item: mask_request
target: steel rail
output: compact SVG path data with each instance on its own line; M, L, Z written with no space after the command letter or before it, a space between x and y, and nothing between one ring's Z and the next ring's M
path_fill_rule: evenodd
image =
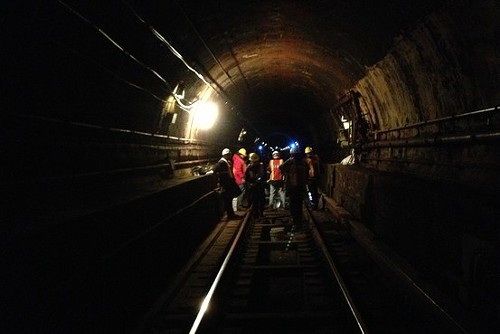
M247 213L241 225L235 238L232 243L230 248L215 278L210 288L201 305L198 313L194 322L188 334L193 334L197 331L202 320L207 310L216 289L219 284L229 262L238 244L248 222L252 214Z
M348 224L351 228L350 234L356 241L379 266L384 266L390 270L402 281L414 291L418 292L418 297L425 301L429 305L444 319L449 323L454 332L461 333L468 333L461 324L442 306L427 292L422 288L413 275L409 274L393 261L394 256L387 256L384 252L380 251L380 246L373 246L373 236L364 236L368 230L357 220L353 218L351 214L342 207L337 205L332 199L324 197L328 201L329 211L333 213L336 218L340 220L342 224ZM361 234L360 230L366 230ZM354 233L352 231L359 231Z
M371 240L373 238L368 238L359 233L351 234L354 239L365 249L371 249L368 253L370 257L380 264L381 263L392 272L409 287L414 291L418 293L418 297L427 303L443 319L447 321L448 326L453 329L453 333L467 333L467 331L450 313L450 312L437 301L423 288L421 283L418 282L416 278L411 275L404 270L388 256L382 252L376 250L377 247L370 246ZM349 224L354 231L357 230L365 229L360 222L355 219L348 219L344 223Z
M315 223L314 217L310 211L311 210L306 206L307 212L313 223L311 226L313 236L317 244L320 248L328 264L329 268L333 274L339 286L343 296L348 305L348 306L361 333L365 334L369 333L368 329L350 294L346 285L338 269L327 248L323 239L320 234L317 230Z

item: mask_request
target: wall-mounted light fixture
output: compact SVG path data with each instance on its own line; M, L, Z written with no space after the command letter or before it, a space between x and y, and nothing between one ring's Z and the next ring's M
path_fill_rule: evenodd
M207 94L207 91L197 96L194 100L190 101L186 98L185 84L181 81L173 90L171 95L168 97L166 106L167 110L175 110L175 104L182 110L188 112L191 116L191 120L188 132L194 129L198 129L205 130L211 128L214 124L218 116L218 107L214 102L210 102L209 99L210 94ZM173 102L174 107L170 106Z

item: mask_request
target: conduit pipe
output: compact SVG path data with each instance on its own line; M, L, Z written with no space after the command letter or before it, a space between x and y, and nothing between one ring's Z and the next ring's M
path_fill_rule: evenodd
M372 133L376 139L378 135L385 133L396 131L404 130L421 126L432 124L439 123L452 120L455 120L468 117L478 116L484 114L496 112L500 111L500 106L484 109L461 114L455 115L450 116L416 123L400 127L388 129L372 131Z
M500 131L495 133L474 134L450 136L438 136L430 138L424 138L402 139L396 140L374 141L361 145L362 150L366 150L375 148L396 147L408 147L431 146L442 144L464 144L476 142L482 142L500 140Z

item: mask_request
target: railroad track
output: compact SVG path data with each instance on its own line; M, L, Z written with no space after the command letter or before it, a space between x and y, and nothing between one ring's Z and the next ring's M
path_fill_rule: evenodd
M341 224L327 211L304 212L309 221L308 228L298 232L293 229L288 210L267 211L262 220L252 221L250 212L240 221L222 222L201 247L145 318L135 333L310 333L441 333L454 332L461 333L438 317L408 300L408 295L398 289L393 289L394 285L354 241Z

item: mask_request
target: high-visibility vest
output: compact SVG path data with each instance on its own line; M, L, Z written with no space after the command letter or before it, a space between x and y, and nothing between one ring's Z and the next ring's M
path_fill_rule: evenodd
M270 175L269 180L274 181L282 180L283 178L283 176L280 169L279 170L279 166L283 164L283 159L271 159L269 163L270 171Z

